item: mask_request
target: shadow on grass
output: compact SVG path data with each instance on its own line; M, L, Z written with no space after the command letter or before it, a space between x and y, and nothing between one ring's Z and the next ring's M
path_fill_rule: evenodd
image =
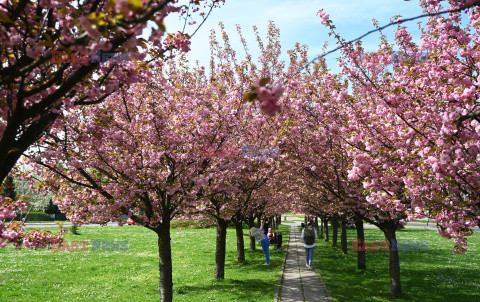
M204 284L188 285L182 285L177 287L174 294L177 295L185 295L195 293L211 293L213 297L215 292L223 292L227 291L231 294L230 298L240 299L243 301L260 301L259 297L263 296L266 289L277 285L258 279L241 280L230 278L220 280L212 280Z

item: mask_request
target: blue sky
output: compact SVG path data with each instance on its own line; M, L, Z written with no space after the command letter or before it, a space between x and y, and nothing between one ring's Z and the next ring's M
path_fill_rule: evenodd
M230 41L235 49L241 50L241 45L235 28L236 24L241 25L243 33L247 40L251 53L255 55L257 49L251 26L256 25L264 37L269 20L273 20L278 28L279 26L282 46L282 52L286 53L297 42L309 46L309 57L312 58L321 53L324 42L329 41L329 49L336 48L335 41L329 38L327 29L321 24L319 19L316 15L317 11L323 8L330 16L336 27L339 34L347 40L353 39L373 29L372 19L377 19L380 25L387 24L393 16L400 15L405 18L420 15L422 11L417 0L407 1L401 0L276 0L227 0L223 6L214 10L203 26L192 39L192 43L189 58L192 61L198 60L201 65L207 66L210 58L208 40L210 29L218 29L218 23L223 22L230 37ZM166 18L167 32L175 32L183 28L183 21L176 16ZM379 34L373 34L363 40L366 51L376 51L379 41ZM336 62L337 54L332 54L327 57L327 65L335 72L339 70ZM406 24L418 39L417 20ZM392 41L394 26L384 31ZM191 34L194 30L194 26L187 26L185 31Z

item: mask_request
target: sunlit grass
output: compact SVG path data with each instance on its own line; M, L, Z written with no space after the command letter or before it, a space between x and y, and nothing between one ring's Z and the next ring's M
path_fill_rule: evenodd
M388 265L388 252L372 251L366 252L367 268L364 272L357 270L357 253L351 251L352 241L356 234L354 229L348 229L349 252L347 255L342 255L340 246L335 248L331 248L331 235L329 244L321 240L315 251L315 262L331 294L335 301L462 301L480 301L480 233L476 232L468 238L469 249L465 255L458 255L452 252L452 241L440 237L435 230L416 229L408 228L397 233L397 238L403 240L428 241L428 250L421 252L400 252L402 290L403 296L395 299L390 294L390 285ZM377 229L365 229L366 241L384 240L383 233Z
M79 231L81 235L67 235L67 241L99 239L113 241L128 240L128 251L90 251L65 251L31 250L25 249L17 251L10 247L0 249L0 301L159 301L159 283L157 239L155 233L144 228L135 226L109 226L105 227L81 227ZM254 252L248 249L248 241L245 242L246 250L246 263L237 263L235 229L229 228L227 235L227 247L225 280L214 280L215 246L216 229L196 229L172 230L174 301L273 301L285 251L271 249L271 266L262 266L265 260L260 246ZM284 245L288 240L289 227L281 226L284 236Z

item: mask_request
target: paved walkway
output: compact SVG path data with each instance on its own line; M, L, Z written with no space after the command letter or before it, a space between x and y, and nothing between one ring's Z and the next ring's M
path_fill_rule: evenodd
M301 234L298 227L300 223L291 224L290 235L290 239L288 245L288 254L284 266L283 281L278 291L278 296L275 301L288 302L307 301L305 302L316 301L333 301L330 297L329 293L317 269L311 270L306 268L305 261L305 250L300 236Z

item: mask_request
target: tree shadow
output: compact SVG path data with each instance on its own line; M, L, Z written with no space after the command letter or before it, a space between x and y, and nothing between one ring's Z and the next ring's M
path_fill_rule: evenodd
M265 295L265 290L270 287L276 287L277 285L262 280L257 278L253 279L243 280L228 278L221 280L212 280L204 282L204 284L188 285L183 285L177 286L174 290L174 296L179 295L183 295L195 293L204 293L208 292L215 296L215 293L218 292L218 297L216 298L222 299L222 292L229 292L229 299L240 299L243 301L261 301L263 296ZM216 300L221 302L222 300Z

